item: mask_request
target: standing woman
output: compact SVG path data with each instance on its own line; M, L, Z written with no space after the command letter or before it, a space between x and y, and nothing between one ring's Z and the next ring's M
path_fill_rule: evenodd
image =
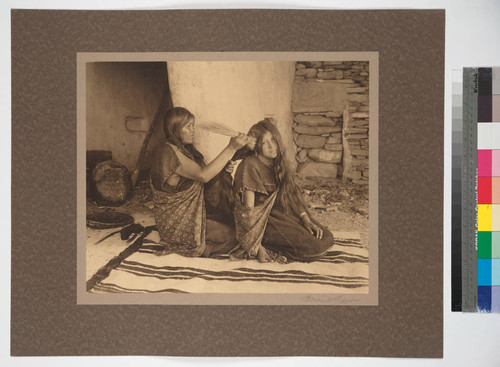
M311 218L301 192L287 163L282 139L280 133L272 122L266 119L252 126L247 134L257 139L254 153L246 157L238 167L235 176L234 188L235 194L235 213L236 235L238 242L238 250L233 252L233 256L239 257L243 254L249 258L256 258L261 262L277 261L284 262L288 260L303 261L313 261L322 256L333 245L333 236L330 231Z
M186 108L176 107L166 112L163 125L166 141L157 148L154 155L150 179L153 195L154 209L154 215L160 237L160 243L165 247L161 254L176 253L188 257L208 256L229 251L235 244L235 238L234 229L222 223L207 219L206 214L204 196L204 184L213 179L226 165L236 151L252 141L247 135L241 134L231 139L229 143L215 159L206 165L203 155L194 147L195 118Z

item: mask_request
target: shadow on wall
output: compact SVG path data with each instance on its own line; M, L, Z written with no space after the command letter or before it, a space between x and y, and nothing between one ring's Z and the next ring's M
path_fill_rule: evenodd
M130 173L134 171L142 145L160 104L162 94L167 78L166 62L97 62L87 64L86 71L86 140L87 150L96 150L111 151L114 160L126 166ZM163 135L162 131L154 131L148 148L152 149Z

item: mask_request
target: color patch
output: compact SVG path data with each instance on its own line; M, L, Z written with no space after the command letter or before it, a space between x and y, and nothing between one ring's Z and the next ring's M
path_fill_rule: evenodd
M478 204L491 204L492 202L492 178L490 177L478 177Z
M500 259L492 259L492 285L495 286L500 286Z
M491 125L491 130L492 142L491 149L498 150L500 150L500 122L493 122L488 125Z
M479 68L478 71L479 72L478 79L478 98L477 102L478 104L478 122L492 122L492 68Z
M491 312L492 310L492 287L488 286L478 286L478 290L477 294L478 298L478 310L482 312Z
M492 121L499 122L500 120L500 95L492 95Z
M480 150L491 150L493 146L493 139L492 135L493 125L495 124L489 123L478 123L477 126L477 149Z
M492 68L492 94L495 95L500 94L500 67L496 67Z
M500 259L500 232L491 232L492 236L491 237L492 257L493 258L498 259L496 258Z
M478 285L481 286L491 286L492 284L492 260L490 259L478 259Z
M478 232L478 258L488 259L492 258L492 232Z
M491 177L492 175L492 150L478 150L477 157L477 166L478 177Z
M491 231L492 229L492 205L478 205L478 231Z
M491 224L491 230L494 231L500 231L500 204L495 204L491 205L492 209Z
M500 177L500 149L494 149L496 150L492 150L492 172L491 176L493 176ZM500 136L498 136L498 140L500 140Z
M495 204L500 204L500 177L492 177L492 203Z
M478 73L479 85L478 92L479 96L485 95L490 96L492 95L493 81L493 73L492 75L493 69L490 67L481 67L483 68L478 68Z
M500 312L500 286L492 286L494 287L490 287L491 291L491 312Z
M478 122L491 122L492 120L492 100L491 95L479 95L478 98Z

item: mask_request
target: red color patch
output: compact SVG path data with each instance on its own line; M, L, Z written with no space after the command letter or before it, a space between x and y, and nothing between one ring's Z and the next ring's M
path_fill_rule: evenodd
M478 204L491 204L492 202L492 178L490 177L478 177Z

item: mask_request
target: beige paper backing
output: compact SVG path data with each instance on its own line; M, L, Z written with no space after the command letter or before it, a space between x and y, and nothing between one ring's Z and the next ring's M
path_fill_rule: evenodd
M259 53L244 52L236 53L227 52L220 53L78 53L77 58L77 180L77 255L78 259L77 270L77 298L79 304L176 304L211 305L378 305L378 159L378 52L324 53L315 52L301 53L286 52L276 53L263 52ZM86 142L85 74L87 62L104 62L123 61L134 62L157 61L267 61L311 61L324 60L347 61L368 61L370 70L370 114L369 121L370 129L369 154L370 158L369 203L369 280L368 293L352 294L331 293L323 294L259 294L257 292L250 294L95 294L86 292L85 285L86 275L85 255L86 247Z

